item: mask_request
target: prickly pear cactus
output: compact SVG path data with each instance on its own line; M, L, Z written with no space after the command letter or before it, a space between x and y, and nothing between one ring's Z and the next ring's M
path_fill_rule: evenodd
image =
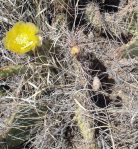
M94 26L99 29L102 27L102 22L103 24L102 20L101 16L102 17L100 13L100 8L98 4L94 3L91 3L86 6L85 14L86 12L86 17L90 23Z

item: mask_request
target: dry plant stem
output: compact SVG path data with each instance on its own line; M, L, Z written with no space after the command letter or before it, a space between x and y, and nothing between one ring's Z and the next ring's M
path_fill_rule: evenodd
M89 109L89 105L88 105L90 101L87 100L89 100L89 96L87 91L85 90L85 86L87 83L87 81L84 75L84 72L82 68L80 63L78 62L76 58L74 58L73 62L74 68L78 77L76 79L77 85L82 86L83 90L79 90L75 92L72 98L75 100L76 104L75 118L74 119L77 123L78 126L80 130L80 132L82 136L86 143L85 145L85 149L95 149L94 134L94 129L92 129L93 123L94 123L92 118L88 117L88 115L90 115ZM83 146L79 148L84 148L84 143Z

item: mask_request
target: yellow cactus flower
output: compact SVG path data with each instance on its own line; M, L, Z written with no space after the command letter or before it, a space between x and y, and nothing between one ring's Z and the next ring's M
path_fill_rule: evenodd
M9 50L18 54L23 54L27 52L35 49L36 47L41 45L41 40L39 36L38 35L39 30L34 24L29 22L25 23L26 22L18 22L16 23L15 23L13 27L7 32L5 37L4 37L3 41L5 48Z
M73 55L73 56L78 54L80 51L80 47L76 46L73 46L71 49L71 55Z

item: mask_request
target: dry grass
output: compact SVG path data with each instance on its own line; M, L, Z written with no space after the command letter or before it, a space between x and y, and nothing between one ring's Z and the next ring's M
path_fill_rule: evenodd
M37 49L35 53L31 53L21 56L16 55L3 48L2 40L0 43L0 71L4 71L4 67L15 66L21 66L26 69L22 72L21 70L17 73L0 78L0 149L15 149L19 148L34 149L78 149L82 148L87 149L136 149L138 145L137 131L138 125L138 72L137 68L138 64L137 57L132 57L128 55L128 58L115 56L120 48L135 38L131 31L134 23L133 14L138 13L136 8L138 5L136 0L130 0L125 3L120 3L116 12L111 11L115 7L104 7L105 1L85 2L78 0L74 1L70 0L29 0L0 0L0 28L1 26L0 40L4 37L6 31L17 21L27 21L35 23L40 29L40 34L43 38L43 43L41 47ZM71 55L71 48L77 45L80 49L80 53L75 56ZM93 86L96 76L100 84L96 89ZM90 7L94 8L92 13ZM105 12L106 9L111 12Z

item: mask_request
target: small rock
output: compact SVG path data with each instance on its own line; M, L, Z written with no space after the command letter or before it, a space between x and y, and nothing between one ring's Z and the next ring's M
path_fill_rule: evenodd
M99 78L96 76L95 76L93 80L92 87L94 91L98 91L99 90L101 86L101 82Z

